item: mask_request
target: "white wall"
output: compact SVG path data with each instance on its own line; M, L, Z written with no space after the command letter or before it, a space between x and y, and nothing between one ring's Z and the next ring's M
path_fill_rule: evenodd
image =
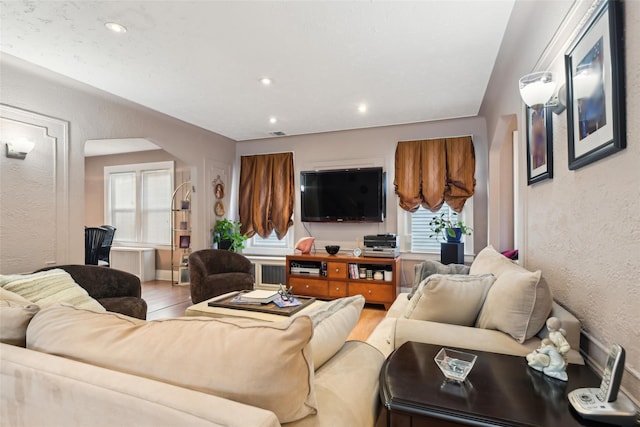
M387 173L387 213L385 222L380 224L334 223L306 223L308 229L316 240L317 249L321 250L325 244L340 244L342 249L353 249L358 239L362 241L364 235L388 232L398 233L397 216L398 199L394 192L393 184L395 169L394 164L397 141L425 139L451 136L472 135L476 154L476 192L474 196L474 239L475 253L486 245L487 177L488 154L486 132L484 119L476 117L441 121L306 135L263 139L237 143L238 165L240 156L254 154L293 151L296 176L296 190L300 185L300 171L315 169L327 169L345 167L382 166ZM294 231L296 239L309 235L300 220L300 206L299 193L297 189L294 217Z
M625 6L627 149L575 171L568 170L567 125L567 112L553 116L553 135L554 178L531 186L526 186L526 166L518 178L524 205L524 246L520 248L525 266L531 269L541 269L551 286L555 297L580 318L587 333L585 347L596 364L601 366L607 349L613 343L620 343L628 353L623 385L636 403L640 402L640 221L638 214L640 207L640 120L640 1L626 1ZM570 36L591 2L579 1L572 10L572 1L545 2L542 8L538 2L516 2L508 31L481 112L487 119L488 137L492 144L501 142L504 138L501 124L507 115L517 115L520 140L520 153L525 154L525 120L517 86L518 78L536 69L550 69L564 82L564 53L571 40ZM501 169L505 164L495 164L492 157L489 167ZM494 212L489 211L491 224Z
M192 213L194 233L192 237L192 246L197 249L208 246L210 224L206 223L207 213L213 205L213 197L209 182L205 181L210 163L232 166L235 158L235 148L234 141L82 84L7 55L1 55L0 60L0 102L18 108L61 119L69 123L69 151L68 155L69 185L68 230L62 230L69 238L69 254L66 260L59 259L58 263L84 263L84 245L83 228L85 219L84 192L84 143L90 139L128 138L133 137L147 138L171 154L181 159L192 168L191 177L196 190L192 197ZM32 224L46 219L48 214L45 210L25 210L21 212L22 221L11 224L13 233L22 233ZM30 257L39 243L32 239L22 239L22 245L13 249L13 256ZM33 260L31 267L36 268L44 265L45 260ZM29 188L23 183L23 191L28 194Z

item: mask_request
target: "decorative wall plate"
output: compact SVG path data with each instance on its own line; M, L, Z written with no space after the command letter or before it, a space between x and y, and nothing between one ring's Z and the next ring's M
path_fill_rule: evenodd
M215 191L214 189L215 196L217 199L221 199L224 198L224 184L220 182L218 182L215 186Z
M220 217L224 216L225 212L225 207L222 201L218 201L215 203L214 210L215 214Z

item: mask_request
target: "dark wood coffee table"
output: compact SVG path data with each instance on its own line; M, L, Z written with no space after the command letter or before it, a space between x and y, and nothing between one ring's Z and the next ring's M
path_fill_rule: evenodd
M553 379L529 368L525 358L478 351L459 349L479 356L465 383L459 384L446 381L433 359L442 346L411 342L407 342L394 351L383 365L380 376L380 395L386 410L386 425L390 427L455 426L538 426L561 427L602 425L581 419L570 406L566 396L569 391L582 387L599 387L600 380L587 366L569 365L567 371L569 378L568 383Z

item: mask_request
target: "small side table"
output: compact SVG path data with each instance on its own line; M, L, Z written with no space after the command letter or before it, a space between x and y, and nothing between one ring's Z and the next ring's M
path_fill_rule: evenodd
M566 395L570 391L579 387L599 387L600 379L586 366L570 364L567 369L569 381L563 382L549 377L528 367L525 357L520 357L463 349L478 356L476 363L463 384L447 382L433 359L442 346L412 342L407 342L394 351L382 366L380 377L380 396L386 411L386 426L391 427L513 426L517 427L534 426L552 426L573 427L602 425L581 419L571 408ZM380 419L378 425L383 425L384 421Z

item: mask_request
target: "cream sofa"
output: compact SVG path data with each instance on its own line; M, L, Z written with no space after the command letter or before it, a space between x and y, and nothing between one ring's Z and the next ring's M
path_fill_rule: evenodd
M555 317L560 320L571 349L566 355L568 363L585 364L579 352L581 324L578 319L552 299L551 291L539 272L530 272L512 262L489 246L479 253L466 274L434 274L422 280L419 274L421 266L416 266L418 284L414 282L413 297L409 299L410 293L400 293L385 317L372 333L367 341L387 356L406 341L415 341L443 346L521 356L525 356L540 346L541 339L548 335L545 323L548 317ZM443 266L433 267L433 271L439 271Z
M32 304L21 304L5 294L0 303L3 342L26 343L26 347L0 343L0 412L3 426L114 426L119 425L154 426L290 426L301 427L324 426L373 426L379 409L378 376L384 357L380 351L363 342L345 340L358 319L365 300L359 296L332 301L311 314L271 323L247 319L176 318L149 322L114 313L57 304L39 309Z

